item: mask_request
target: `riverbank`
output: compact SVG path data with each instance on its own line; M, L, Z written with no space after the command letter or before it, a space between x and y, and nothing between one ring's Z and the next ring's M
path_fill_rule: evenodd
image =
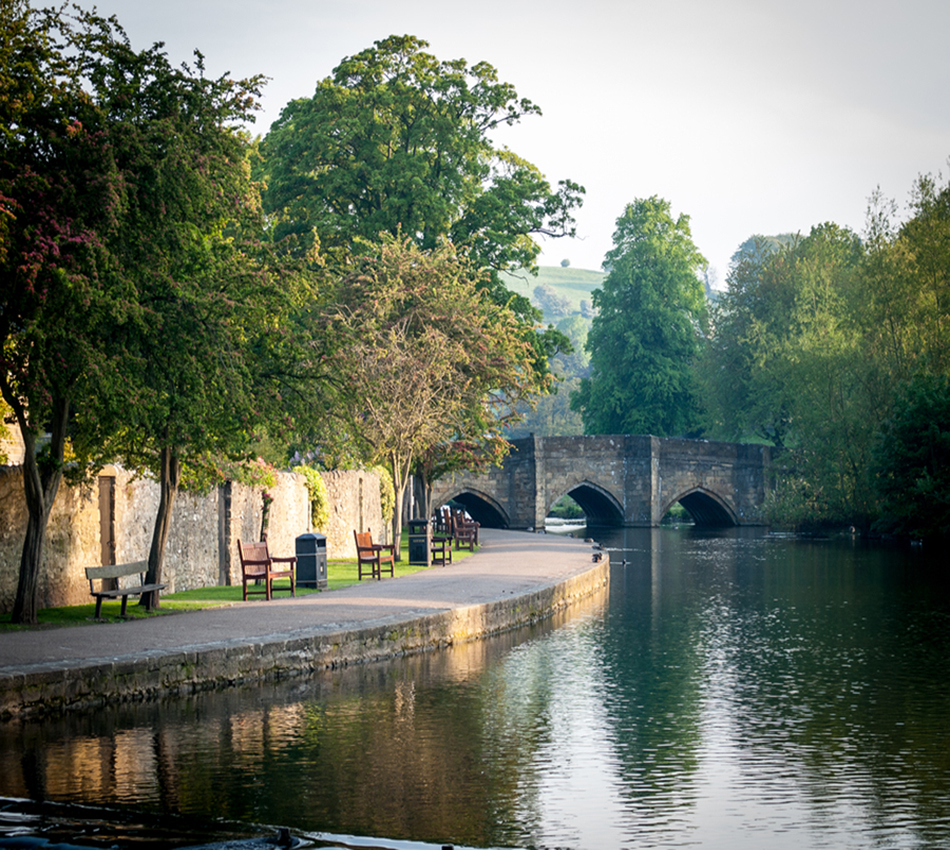
M563 537L484 529L481 551L464 562L407 576L299 598L245 603L231 608L206 610L136 622L97 625L93 627L7 634L0 643L0 718L13 717L184 693L264 679L289 677L344 665L376 661L481 638L542 620L607 586L608 560L592 563L590 544Z

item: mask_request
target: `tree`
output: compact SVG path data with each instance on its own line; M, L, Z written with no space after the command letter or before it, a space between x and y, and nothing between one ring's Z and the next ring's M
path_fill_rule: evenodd
M79 403L117 375L116 358L108 345L113 329L130 310L128 292L111 259L107 244L117 231L128 192L107 137L107 116L83 89L83 75L95 59L95 46L88 43L96 22L82 15L76 28L57 11L34 11L27 2L9 0L0 6L0 340L0 393L15 415L25 443L24 486L28 517L12 621L36 623L40 573L47 520L66 467L68 437L77 437L74 414Z
M902 305L910 326L917 330L910 339L912 357L918 370L925 370L934 374L950 374L950 334L946 328L950 314L950 185L939 187L936 178L926 175L918 178L911 192L911 218L901 227L894 247L899 256L896 281L902 291Z
M570 395L579 388L582 379L588 376L590 359L584 349L590 326L590 322L575 314L564 319L556 325L557 330L569 338L573 350L569 353L560 353L550 362L556 381L553 391L541 397L533 408L527 407L521 411L523 418L509 429L509 437L520 438L534 434L540 436L565 436L580 435L584 433L584 426L581 415L570 408Z
M279 286L260 240L263 231L258 188L250 179L251 143L238 124L248 120L261 80L207 79L200 54L194 66L171 67L159 45L136 54L119 28L101 23L98 60L87 72L94 96L109 119L109 141L130 191L117 234L109 242L111 253L133 290L137 309L135 320L123 323L110 342L122 355L122 379L94 410L93 446L103 458L118 457L129 467L153 474L160 484L160 499L148 559L148 582L160 584L165 547L177 492L184 481L198 487L209 484L211 468L219 459L247 457L268 403L259 361L270 349L269 337L281 335L277 314L287 293ZM158 605L157 592L141 604Z
M807 481L816 498L822 522L852 522L866 527L872 514L873 489L869 474L874 434L892 402L887 393L880 394L875 363L867 358L862 331L855 319L854 308L864 287L861 275L863 248L860 238L846 228L829 223L814 227L792 252L795 299L791 315L791 331L783 340L781 356L775 365L774 378L782 388L792 421L793 451L786 461L799 477Z
M925 537L950 534L950 378L944 375L922 375L909 382L894 409L894 414L881 430L874 454L877 488L882 498L884 517L882 525L888 531Z
M702 367L702 385L713 432L728 439L765 438L780 450L773 455L780 482L772 500L771 517L788 525L846 523L868 527L883 509L889 528L930 534L942 528L941 475L943 379L950 373L950 335L946 332L950 298L950 191L928 175L917 180L911 194L910 217L902 226L895 225L896 206L876 192L871 197L864 239L830 222L812 228L807 237L757 237L745 243L734 258L727 290L718 303Z
M306 247L314 234L324 254L348 253L357 236L374 242L382 232L411 238L423 250L433 250L444 238L469 256L476 267L490 270L479 282L499 304L507 304L523 322L522 335L536 347L536 367L544 372L547 360L566 340L552 331L535 331L540 317L525 296L512 294L498 279L498 270L533 268L540 249L534 237L574 236L573 210L580 205L583 188L566 179L554 190L535 166L490 139L492 131L541 112L534 103L518 96L513 86L499 81L497 71L485 61L469 67L464 60L441 61L424 50L428 43L409 35L392 36L341 62L330 77L319 82L313 97L289 102L262 143L265 209L275 219L274 238L294 235Z
M540 114L540 109L498 78L496 70L485 61L469 67L464 60L442 61L424 51L428 43L411 36L392 36L341 62L331 77L320 81L312 98L289 102L263 142L268 187L265 198L269 211L287 213L281 225L304 233L314 228L324 250L349 243L358 235L374 240L380 232L409 234L422 248L432 249L441 238L449 238L457 248L469 248L477 265L495 269L532 266L540 249L529 236L574 234L571 212L580 202L581 187L564 180L554 193L535 167L490 141L488 134L503 124L512 125L525 116Z
M707 325L707 307L700 273L707 263L692 242L687 215L673 219L668 202L655 196L628 204L614 234L614 247L606 256L603 267L609 271L602 288L592 294L597 315L593 319L586 346L591 356L591 373L572 396L571 407L582 414L586 431L593 434L628 433L679 435L692 431L700 420L691 372Z
M542 312L545 320L552 321L562 318L571 314L573 306L569 298L558 293L555 288L547 284L542 284L535 287L533 291L534 301Z
M242 355L250 341L251 312L257 321L266 279L237 227L260 212L249 180L248 141L231 125L247 116L259 81L207 80L199 57L195 68L172 69L159 46L136 54L116 21L77 10L72 20L56 12L34 13L25 2L3 4L3 146L0 170L3 228L1 333L4 356L0 389L19 420L27 448L24 473L29 519L14 613L16 621L35 622L38 583L46 521L66 465L67 440L76 457L68 469L78 477L115 455L156 472L163 493L150 556L149 579L159 582L164 542L184 455L200 457L248 427L234 422L249 385ZM43 452L36 453L37 440L47 430L51 436Z
M796 295L793 251L799 239L785 248L775 237L751 237L734 253L725 292L721 293L712 312L712 331L706 341L698 372L708 427L719 438L731 440L761 439L781 449L785 446L791 425L791 400L779 376L779 368L792 327Z
M868 471L873 435L891 401L881 382L878 363L869 358L858 305L867 297L862 241L853 232L829 222L812 228L808 236L790 241L760 238L748 241L735 256L727 287L717 306L700 374L712 432L727 439L765 439L775 446L774 460L783 480L773 499L773 518L789 524L867 523L873 509Z
M397 495L392 530L397 547L400 538L403 500L408 477L416 461L435 447L450 441L483 442L497 434L518 402L542 389L532 365L533 352L521 335L519 322L510 309L496 304L478 285L479 273L446 242L427 252L406 238L384 236L380 243L359 258L358 266L340 280L313 314L320 330L313 338L324 343L313 355L339 377L335 398L329 400L328 411L340 419L336 436L362 447L361 453L389 466Z

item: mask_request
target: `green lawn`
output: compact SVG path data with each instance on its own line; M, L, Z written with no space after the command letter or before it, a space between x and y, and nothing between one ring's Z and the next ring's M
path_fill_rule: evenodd
M524 273L503 273L499 276L509 289L530 299L535 288L540 285L548 285L554 288L557 293L570 301L575 311L580 310L580 300L592 301L592 291L602 288L605 276L603 272L572 268L543 266L538 269L537 277Z
M137 597L129 597L125 621L242 603L242 587L238 585L204 587L161 596L161 608L149 613L139 606ZM18 630L94 624L98 622L120 622L121 601L103 601L100 620L94 620L95 604L94 600L87 604L55 608L40 609L38 626L12 625L10 613L0 614L0 632ZM327 561L328 587L326 591L297 587L297 596L340 589L358 583L356 559ZM408 540L404 531L402 547L403 560L395 565L395 579L427 568L408 564ZM289 580L278 580L274 582L275 598L289 597ZM474 554L465 550L452 553L456 562ZM263 600L264 596L252 596L253 601Z

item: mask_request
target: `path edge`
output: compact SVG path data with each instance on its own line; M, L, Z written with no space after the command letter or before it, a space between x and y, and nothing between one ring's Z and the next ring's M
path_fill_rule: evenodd
M606 556L586 570L558 582L518 596L355 629L272 636L252 642L239 640L169 651L155 651L136 658L82 662L70 667L36 665L35 669L0 674L0 721L198 692L266 680L290 678L320 671L421 653L486 638L545 620L609 586L609 560Z

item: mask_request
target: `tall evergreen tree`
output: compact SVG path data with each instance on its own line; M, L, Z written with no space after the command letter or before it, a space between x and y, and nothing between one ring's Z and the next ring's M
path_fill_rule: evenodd
M655 196L630 202L617 222L613 247L603 262L607 275L602 288L592 294L597 312L585 345L590 354L590 378L584 378L571 400L571 408L581 412L587 434L632 433L664 436L689 434L699 424L699 413L691 373L707 324L707 305L700 272L707 264L692 241L688 215L672 216L669 202Z

